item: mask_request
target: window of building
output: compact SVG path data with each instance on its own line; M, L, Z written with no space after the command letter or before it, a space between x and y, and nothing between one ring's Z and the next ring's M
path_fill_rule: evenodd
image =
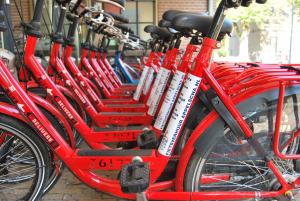
M148 34L144 32L144 28L148 25L153 24L155 24L155 18L156 20L155 12L156 14L155 5L155 0L137 0L133 1L127 1L126 5L126 9L124 13L124 14L129 20L130 21L129 26L134 30L135 34L139 35L142 39L146 40L150 38L149 34Z

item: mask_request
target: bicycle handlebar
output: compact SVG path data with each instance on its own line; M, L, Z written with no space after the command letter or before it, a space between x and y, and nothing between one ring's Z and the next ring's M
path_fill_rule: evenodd
M95 0L95 2L102 3L108 3L118 7L122 9L123 10L125 10L125 1L123 0Z
M63 5L67 4L71 2L71 0L55 0L58 4Z
M266 0L256 0L256 3L260 4L264 4L268 1Z
M70 7L70 11L71 13L75 13L77 9L78 9L80 5L83 1L84 0L77 0L77 2L72 6L74 7Z
M117 21L124 23L129 23L129 19L128 19L124 16L109 12L106 14L108 14L112 17Z
M228 9L229 8L242 6L244 7L248 7L252 4L250 3L253 3L253 0L225 0L224 2ZM264 4L268 1L266 0L255 0L256 3L260 4Z
M219 5L214 16L213 21L211 25L210 29L207 35L208 38L217 39L217 36L218 38L222 26L223 26L226 14L225 11L226 10L230 8L236 8L240 6L248 7L254 1L252 0L222 0ZM268 1L266 0L256 0L257 3L262 4L266 3Z

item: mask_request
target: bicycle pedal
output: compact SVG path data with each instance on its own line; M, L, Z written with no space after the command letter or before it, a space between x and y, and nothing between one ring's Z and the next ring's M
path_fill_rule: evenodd
M155 132L150 130L151 131L145 131L141 134L139 135L137 139L137 144L139 148L140 146L140 149L155 149L157 148L158 140Z
M120 176L120 183L122 191L129 194L132 193L141 193L145 191L149 186L150 182L150 172L148 164L141 162L134 162L134 163L127 165L123 167Z
M290 201L296 201L296 200L292 191L289 191L285 193L286 198Z

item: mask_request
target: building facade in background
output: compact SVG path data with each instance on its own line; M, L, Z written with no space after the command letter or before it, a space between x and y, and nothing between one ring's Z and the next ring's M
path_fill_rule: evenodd
M220 60L245 61L247 60L267 62L300 62L297 49L300 40L297 36L300 32L299 15L293 15L292 8L286 7L286 16L276 21L277 17L274 22L266 24L263 30L258 29L253 26L248 34L243 38L239 37L233 32L231 39L227 39L226 47L216 55ZM193 12L213 14L216 6L216 0L131 0L127 0L125 12L123 14L131 21L128 25L134 30L135 34L140 35L142 39L147 40L151 37L144 31L145 26L152 24L157 24L165 11L173 9ZM14 35L17 40L22 40L22 29L20 25L21 20L19 14L20 12L25 23L29 21L33 13L33 7L35 0L17 0L11 2L10 8L11 16L11 22ZM47 34L48 30L52 30L55 26L57 19L57 8L53 7L53 0L47 0L45 10L43 13L44 20L42 23L43 34ZM9 37L10 31L1 36L1 46L10 49L12 49L7 47L14 47L12 40L4 39ZM45 50L44 56L48 54L50 43L49 39L44 38L40 42L38 47L42 52ZM103 4L97 4L108 12L121 13L120 9L109 4ZM84 25L77 36L77 44L84 40L86 33ZM86 0L85 3L88 6L93 5L97 2L93 0ZM65 30L69 29L67 20L65 25ZM262 34L266 35L266 39L261 40ZM77 48L77 55L79 55L79 48ZM269 0L270 3L277 0Z
M215 0L183 0L185 1L177 0L137 0L133 1L131 0L127 0L126 9L124 15L130 19L129 26L134 30L136 34L141 36L144 39L149 39L149 35L144 33L144 27L150 24L157 24L161 18L164 12L171 9L188 11L195 12L208 12L214 8L215 4ZM18 1L18 0L11 3L12 22L15 30L14 32L16 35L20 33L21 29L19 27L20 23L19 10L23 18L26 23L32 17L33 11L34 0L26 0ZM48 28L52 28L52 24L56 24L49 20L50 16L52 19L53 12L55 15L55 9L51 7L53 4L53 0L46 0L46 12L44 12L44 17L46 21ZM107 11L116 13L120 13L122 11L120 9L109 4L105 4L101 7ZM86 0L85 4L89 6L95 3L93 0ZM16 2L17 6L14 5L14 2ZM41 23L45 25L46 27L45 23Z
M168 10L180 10L194 12L209 12L212 8L213 10L215 5L214 0L186 0L182 1L176 0L138 0L134 1L127 1L126 8L124 15L130 19L129 26L134 30L136 34L140 35L144 39L148 39L149 35L144 32L145 26L152 24L157 24L162 17L163 13Z

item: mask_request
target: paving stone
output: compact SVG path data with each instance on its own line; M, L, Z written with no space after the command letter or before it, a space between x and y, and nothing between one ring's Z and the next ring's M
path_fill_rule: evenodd
M126 200L113 197L108 194L100 192L90 188L84 184L83 184L67 170L66 169L60 180L56 185L42 200L43 201L126 201ZM300 196L297 196L296 199L297 201L300 200Z
M109 201L117 201L118 199L113 197L109 195L95 190L85 185L66 169L58 182L51 191L48 192L42 199L42 201L96 201L102 201L100 200Z
M84 184L78 179L66 168L62 176L58 182L50 192L49 192L43 197L42 201L126 201L128 200L113 197L108 194L99 192L99 191L93 189ZM300 196L299 194L296 198L297 201L300 201ZM112 174L115 179L117 174L113 173L114 174ZM7 201L1 199L1 193L0 196L0 201Z

